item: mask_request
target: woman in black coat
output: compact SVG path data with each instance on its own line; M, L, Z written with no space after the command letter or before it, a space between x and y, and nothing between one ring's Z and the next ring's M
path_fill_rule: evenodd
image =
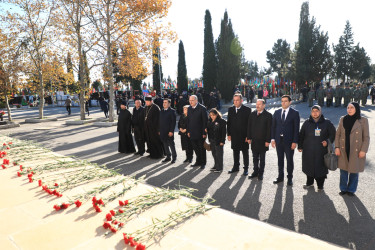
M302 152L302 171L307 175L307 180L304 188L312 187L315 179L317 183L319 192L323 190L324 182L328 174L328 170L324 163L324 156L328 151L327 147L328 143L328 139L332 142L334 142L335 136L335 128L332 123L321 114L321 107L317 105L314 105L311 110L310 118L303 123L299 136L298 148L299 152Z
M183 151L186 151L186 159L183 161L191 163L192 162L193 154L193 148L190 139L187 134L187 114L189 105L185 105L183 108L183 113L180 117L178 124L179 134L181 138L181 146Z
M219 173L223 171L223 157L224 153L223 150L225 141L226 133L226 121L222 119L221 113L215 108L212 108L209 113L210 119L208 120L207 127L208 138L210 143L211 149L215 164L211 171Z

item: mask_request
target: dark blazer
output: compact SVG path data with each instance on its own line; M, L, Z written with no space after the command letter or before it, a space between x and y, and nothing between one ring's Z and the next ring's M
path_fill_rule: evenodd
M221 143L225 143L226 131L226 121L221 118L217 117L214 122L210 119L209 120L207 126L208 138L210 142L215 141L216 145L218 145Z
M208 119L207 112L205 107L199 103L198 103L195 109L194 109L190 106L188 109L188 113L187 118L188 116L187 123L187 132L190 133L190 139L193 140L203 139L203 135L206 135L205 129L206 129Z
M275 111L273 115L272 125L271 138L275 140L276 144L280 143L280 139L281 139L280 135L283 134L284 143L287 144L298 143L299 128L300 124L300 119L299 112L294 109L290 107L289 110L288 114L284 122L282 122L282 108Z
M176 113L174 109L170 108L169 108L166 110L162 109L160 113L160 118L159 120L160 124L159 129L160 127L160 136L161 140L166 140L169 138L174 138L174 136L170 137L168 135L169 132L175 133L174 132L176 124Z
M243 105L242 106L238 111L236 114L236 110L235 106L233 106L228 109L227 130L227 135L232 137L231 138L231 148L235 150L241 150L248 149L249 147L248 143L244 141L247 137L247 134L248 120L251 113L251 108L250 108Z
M269 147L265 147L266 142L270 143L271 141L272 116L272 114L265 110L258 116L256 111L257 110L253 111L249 117L248 128L247 138L251 140L251 147L252 151L257 152L264 152L269 150Z

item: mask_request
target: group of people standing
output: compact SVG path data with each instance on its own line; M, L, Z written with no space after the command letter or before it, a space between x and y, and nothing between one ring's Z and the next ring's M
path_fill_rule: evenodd
M228 109L227 121L224 120L221 114L215 107L207 111L206 107L200 104L196 95L190 95L189 104L183 107L183 112L178 122L178 133L181 138L182 150L186 152L185 163L192 163L194 153L196 157L195 163L190 166L205 169L207 161L206 152L208 143L214 160L214 165L210 170L220 174L224 169L223 163L224 147L226 139L231 142L231 147L233 155L233 166L227 173L232 174L240 171L240 158L241 152L243 159L243 175L251 179L263 180L265 165L266 153L269 149L270 145L276 149L278 161L278 177L272 182L276 184L284 182L284 162L286 157L287 185L293 186L294 154L296 149L302 153L302 170L307 176L304 188L312 187L315 179L319 190L323 190L328 171L324 164L324 155L327 154L330 143L335 143L335 154L339 157L338 166L340 170L340 194L354 195L358 184L358 173L364 170L366 154L369 146L369 128L367 119L360 114L360 107L358 103L352 102L347 105L347 114L341 118L337 131L331 122L323 116L321 105L312 105L310 117L300 126L300 117L299 112L291 107L291 97L287 95L281 97L281 108L275 111L273 115L265 109L266 104L264 99L257 99L255 111L243 104L242 94L236 92L233 97L233 106ZM176 124L176 111L170 107L171 101L167 98L163 99L163 109L153 103L152 97L145 97L146 107L142 108L140 100L136 100L132 115L127 109L125 103L121 107L118 123L119 141L119 152L128 153L136 152L131 133L133 131L138 150L137 154L141 155L145 153L145 143L150 157L156 159L164 158L163 162L175 163L177 156L174 140L174 132ZM252 151L253 171L249 176L249 147Z

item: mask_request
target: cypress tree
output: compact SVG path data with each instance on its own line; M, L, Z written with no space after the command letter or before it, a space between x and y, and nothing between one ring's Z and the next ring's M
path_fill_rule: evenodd
M178 59L178 72L177 79L178 89L180 93L184 90L188 90L187 67L186 69L186 67L185 54L183 42L180 40L179 46Z
M336 64L336 71L337 77L341 78L344 82L346 78L346 77L350 75L351 74L352 62L352 55L354 48L353 43L354 45L354 42L352 30L349 21L346 21L346 25L344 30L344 34L339 38L339 44L333 47L335 54L334 60Z
M162 71L161 60L160 50L159 41L157 38L154 43L153 54L153 89L155 90L159 93L161 91L160 89L161 79L163 79L163 75Z
M211 20L212 22L211 16L209 10L206 10L205 15L204 41L203 70L202 69L203 81L204 89L207 91L211 91L217 84L217 60L215 52L214 40L213 36L212 27Z
M222 98L228 101L232 100L234 87L239 83L240 77L240 73L241 59L242 49L237 37L234 33L232 26L231 21L228 17L227 11L224 12L224 17L221 22L221 31L219 36L216 42L216 47L218 62L218 88L222 94Z

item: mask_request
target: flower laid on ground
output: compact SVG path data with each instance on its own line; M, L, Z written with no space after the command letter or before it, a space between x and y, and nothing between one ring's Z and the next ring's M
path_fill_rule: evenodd
M59 205L54 205L53 208L57 211L61 210L62 209L67 209L70 205L71 204L63 203Z

